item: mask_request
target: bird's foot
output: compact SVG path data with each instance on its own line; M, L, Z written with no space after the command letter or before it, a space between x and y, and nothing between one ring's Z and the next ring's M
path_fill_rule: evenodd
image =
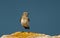
M22 32L24 32L23 30Z

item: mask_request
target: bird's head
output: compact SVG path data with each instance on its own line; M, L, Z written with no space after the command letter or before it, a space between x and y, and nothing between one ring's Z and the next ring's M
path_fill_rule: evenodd
M23 16L28 16L29 15L27 11L24 11L23 14Z

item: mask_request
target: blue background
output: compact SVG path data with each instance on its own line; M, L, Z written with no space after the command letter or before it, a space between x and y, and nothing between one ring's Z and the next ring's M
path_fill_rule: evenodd
M21 25L19 21L20 18L23 12L23 11L27 10L28 11L30 15L29 14L30 22L30 27L31 27L30 31L34 32L43 33L51 35L55 35L60 34L60 0L0 0L0 36L5 34L9 34L17 31L24 31L22 30L26 31L25 30Z

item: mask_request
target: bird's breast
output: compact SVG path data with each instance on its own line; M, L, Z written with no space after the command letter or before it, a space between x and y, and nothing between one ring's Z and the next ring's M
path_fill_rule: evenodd
M21 22L22 23L27 23L27 19L23 19L22 17Z

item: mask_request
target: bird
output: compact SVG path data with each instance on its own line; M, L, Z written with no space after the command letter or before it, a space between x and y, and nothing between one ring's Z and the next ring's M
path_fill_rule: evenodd
M30 30L30 28L29 24L30 20L28 16L29 16L28 12L26 11L24 11L20 19L21 25L26 29Z

